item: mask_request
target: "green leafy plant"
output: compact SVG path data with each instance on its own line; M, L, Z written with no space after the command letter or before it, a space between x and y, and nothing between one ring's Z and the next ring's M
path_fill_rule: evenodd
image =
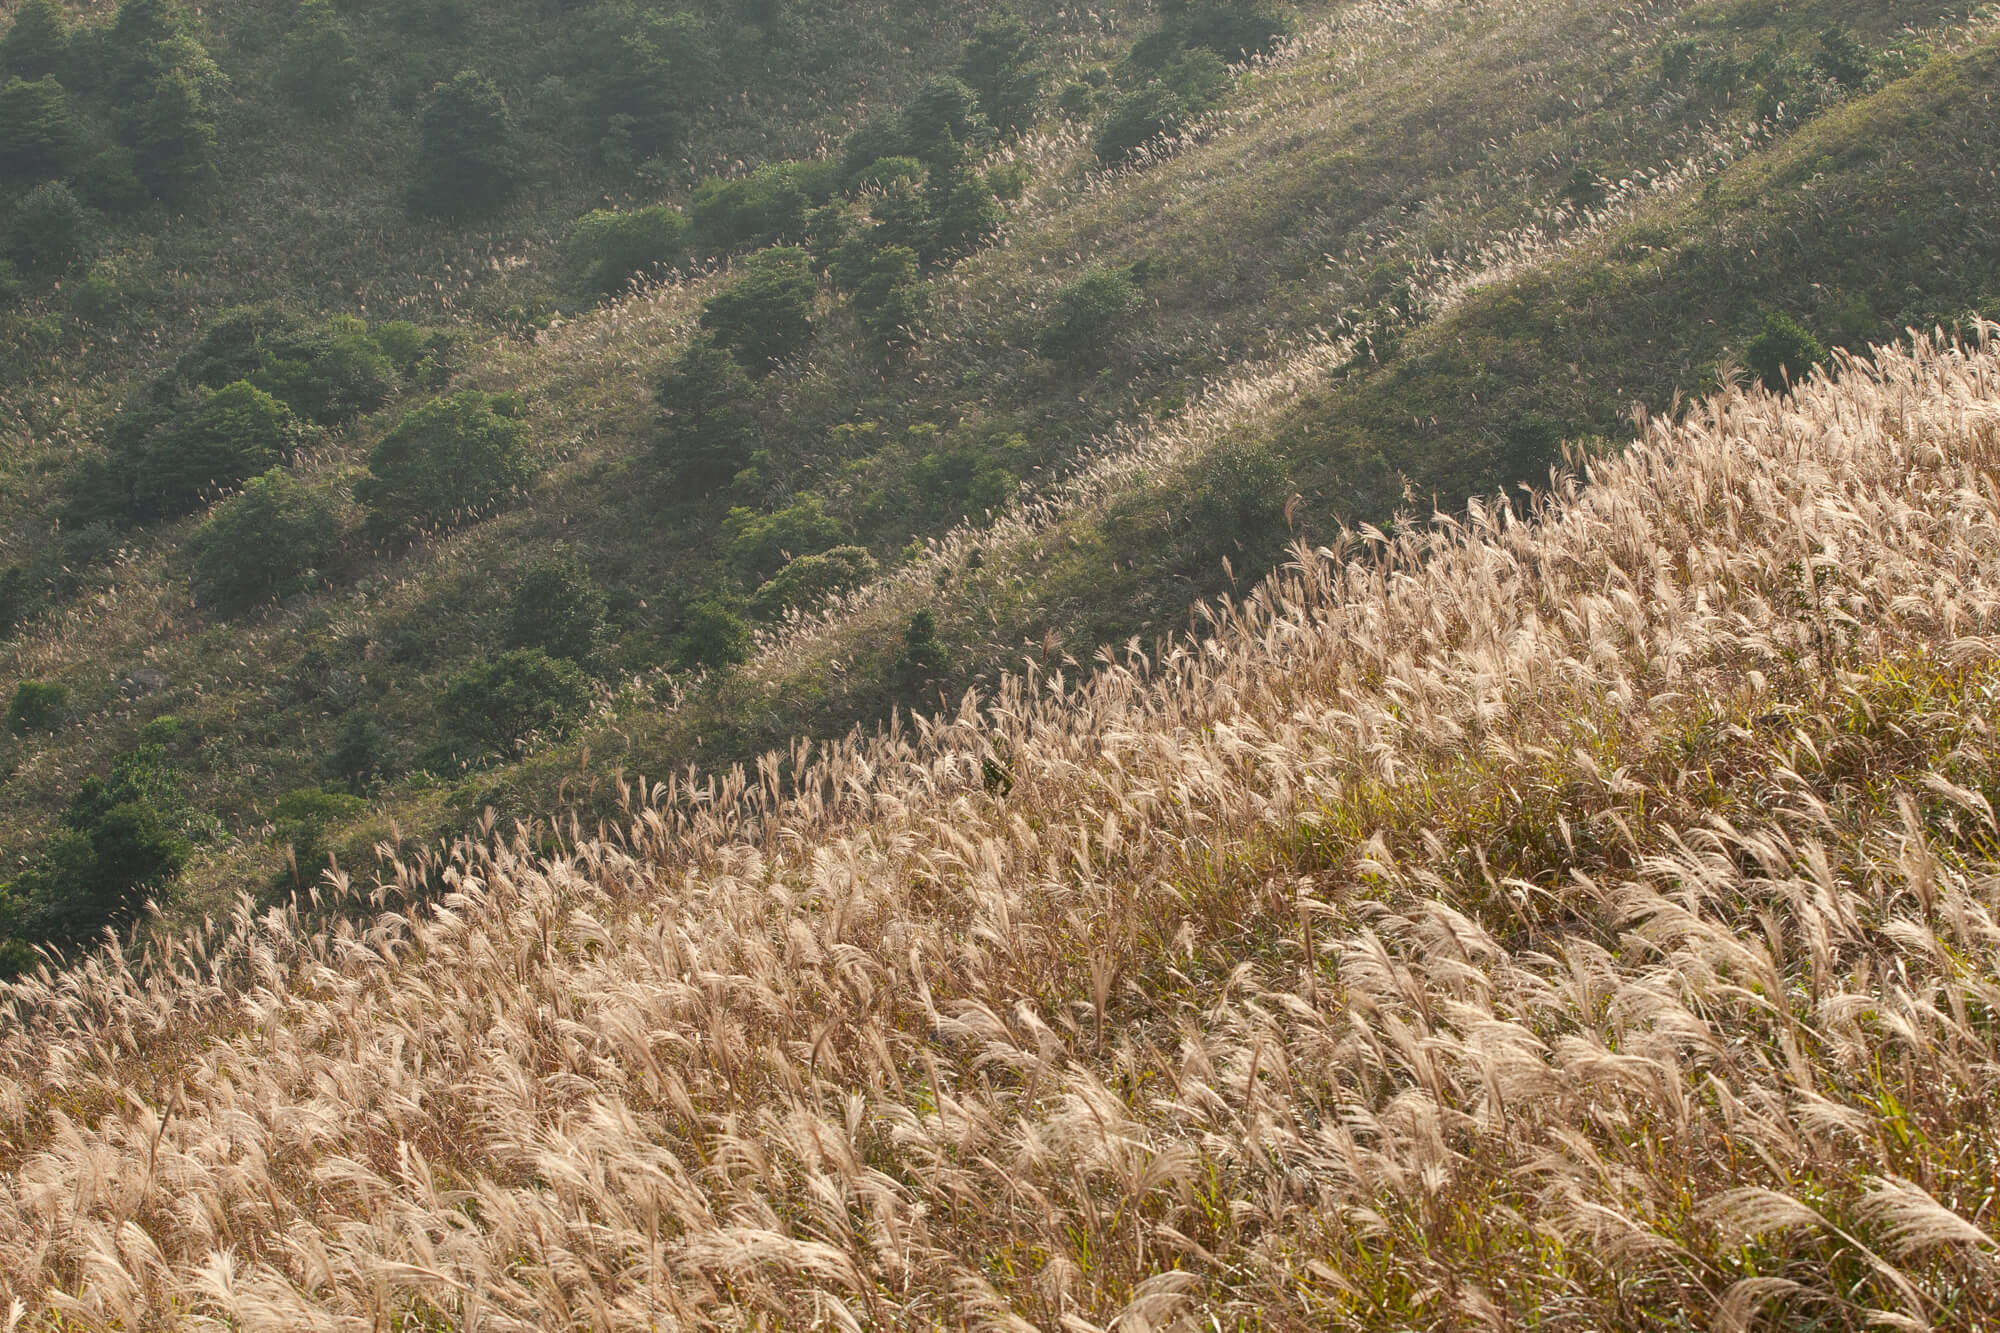
M486 217L501 210L512 198L523 176L519 133L504 98L491 80L477 71L465 70L435 90L420 119L420 141L406 202L413 216L460 221Z
M771 247L748 258L730 285L709 299L702 311L699 324L753 372L765 374L810 345L814 330L813 309L817 286L809 255L797 247Z
M18 684L11 698L7 713L7 730L18 736L37 731L49 731L62 721L68 710L69 692L66 686L56 682L25 680Z
M369 474L356 485L356 498L368 509L371 526L379 533L412 536L426 529L449 528L489 514L534 475L528 452L528 427L515 416L519 405L504 398L467 389L413 409L379 441L369 456Z
M338 513L328 496L282 469L274 468L249 480L239 493L220 503L191 538L192 570L190 581L196 601L226 612L236 612L310 588L322 581L341 555L344 534Z

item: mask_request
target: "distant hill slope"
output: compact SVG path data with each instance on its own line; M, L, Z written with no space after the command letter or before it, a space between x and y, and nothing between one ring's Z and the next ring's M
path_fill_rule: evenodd
M7 991L0 1040L0 1288L31 1326L672 1326L1335 1327L1976 1326L2000 1314L1990 1270L2000 1047L1988 1010L2000 988L2000 740L2000 348L1919 346L1854 362L1786 397L1730 390L1518 514L1490 507L1314 554L1217 618L1216 635L1057 698L1019 681L898 738L795 758L798 796L774 799L775 766L725 782L637 789L617 830L549 849L495 835L398 874L368 925L251 912L132 971L115 958Z
M480 819L612 814L619 776L743 762L796 736L836 738L1034 661L1044 670L1186 623L1192 600L1256 580L1300 537L1545 475L1564 439L1617 435L1635 402L1661 412L1744 350L1770 312L1794 315L1835 346L1894 336L1906 321L1993 310L1990 105L1975 96L1990 18L1967 0L1665 3L1624 10L1585 0L1019 8L1023 27L988 30L988 54L1018 37L1042 85L1018 125L988 133L935 70L974 72L976 5L940 27L910 5L700 5L668 26L718 54L668 156L634 163L615 110L660 82L598 86L669 39L654 7L407 4L334 10L365 66L352 110L323 125L292 104L285 70L311 15L244 1L187 17L218 69L216 176L185 205L92 218L86 266L29 280L1 316L18 429L0 455L4 701L1 924L17 963L31 943L73 945L161 896L191 920L253 883L279 902L337 857L363 874L377 843L446 840ZM518 122L524 188L487 221L423 220L404 212L426 121L461 64L486 74ZM86 78L75 97L92 135L123 135L113 95ZM119 28L93 12L77 49L102 55ZM1011 513L1022 491L1077 500ZM1128 154L1134 133L1181 129ZM786 628L792 608L831 626Z

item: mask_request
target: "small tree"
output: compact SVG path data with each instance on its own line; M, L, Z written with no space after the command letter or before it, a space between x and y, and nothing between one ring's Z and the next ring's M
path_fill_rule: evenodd
M585 663L595 660L603 648L608 626L608 599L581 559L566 546L558 545L531 562L514 582L504 639L508 648L539 648L554 657Z
M136 154L129 148L121 145L109 148L91 158L75 180L76 191L85 202L107 214L115 216L129 215L143 210L151 201L152 195L138 175Z
M950 263L991 245L1004 222L1004 212L987 182L973 170L962 152L944 155L932 166L927 183L927 205L931 216L929 260Z
M892 667L891 676L898 690L905 695L914 695L936 684L946 673L950 665L949 651L938 638L936 620L932 611L924 607L913 614L905 629L903 650Z
M659 449L679 482L703 494L728 481L747 463L758 434L757 387L735 357L707 337L698 337L672 362L658 384L656 398L663 412Z
M275 78L276 87L306 113L329 120L351 108L362 74L361 63L353 45L330 0L302 0L293 30L286 39Z
M513 197L522 176L518 130L499 90L482 74L467 69L436 90L420 121L420 143L407 200L413 215L458 221L483 217L498 211Z
M58 276L72 271L82 262L87 250L89 221L87 212L68 186L58 181L46 181L29 193L19 206L9 224L6 237L7 257L22 269Z
M623 290L636 279L659 273L686 258L689 223L672 207L657 206L628 212L598 210L585 215L572 225L566 244L567 259L586 287L606 295Z
M896 245L867 249L867 267L858 271L853 290L853 304L863 324L880 346L892 350L910 345L919 333L930 304L931 286L919 276L918 256L906 246Z
M750 604L755 615L768 620L781 618L790 610L808 610L831 597L867 583L877 575L878 564L866 549L856 546L838 546L822 553L800 556L790 561L772 578L759 587Z
M1117 99L1093 140L1094 151L1100 162L1108 166L1119 165L1137 156L1142 148L1164 138L1178 134L1188 125L1189 109L1178 95L1159 82L1151 82Z
M1774 311L1767 315L1761 332L1749 343L1745 353L1746 362L1765 388L1775 393L1785 392L1794 384L1804 379L1827 355L1822 343L1788 314Z
M527 425L511 416L512 404L476 390L467 390L426 404L412 411L377 443L369 458L369 474L356 487L357 498L369 509L371 525L381 532L410 536L428 528L450 527L495 511L509 494L532 478Z
M454 733L489 751L518 757L533 736L557 737L588 709L592 694L591 682L575 664L551 657L537 647L512 650L460 673L445 692L442 709L444 720Z
M991 144L992 134L973 91L957 78L939 76L929 79L904 106L899 121L905 152L929 164L950 147Z
M809 346L814 330L812 314L817 285L809 256L797 247L776 247L758 253L745 262L735 280L705 304L699 323L753 372L765 373Z
M204 92L195 78L184 70L173 70L157 79L137 119L132 141L139 178L154 195L171 203L190 199L214 175L213 156L217 133L208 113Z
M306 439L306 431L286 406L248 382L239 381L216 391L203 391L196 405L146 440L133 478L135 511L143 518L172 517L192 512L217 495L233 491L249 479L289 460Z
M12 77L0 86L0 173L29 182L67 175L82 157L83 131L71 109L66 92L54 78L45 76L31 83Z
M974 92L985 118L1001 135L1016 135L1034 121L1046 76L1039 62L1039 45L1032 31L1014 13L1003 11L984 20L967 41L956 74Z
M196 600L224 612L236 612L313 587L339 558L343 535L338 513L327 496L278 467L250 479L239 493L219 504L191 540L193 560L190 584Z
M7 712L7 728L17 737L33 731L50 731L63 720L68 708L69 690L60 683L30 680L24 680L17 685Z
M719 59L703 18L686 11L668 13L620 6L599 6L605 19L586 35L579 47L578 73L587 83L588 111L600 158L607 166L627 170L676 152L684 135L689 114L712 83Z
M719 601L705 600L693 606L685 619L682 632L675 641L673 652L675 663L683 669L717 668L745 661L751 654L754 642L750 628L734 610Z
M58 71L67 51L69 36L67 19L57 0L26 0L16 12L4 38L0 38L0 72L31 80L39 79Z
M1098 265L1060 290L1038 345L1043 356L1060 362L1091 368L1102 368L1122 344L1130 321L1140 306L1140 294L1124 273Z

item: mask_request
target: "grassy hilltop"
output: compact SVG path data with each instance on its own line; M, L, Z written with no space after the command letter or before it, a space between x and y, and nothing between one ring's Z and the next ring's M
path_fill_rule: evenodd
M765 1327L1978 1327L2000 1313L1992 1231L2000 942L1994 783L2000 352L1924 345L1851 362L1792 397L1730 391L1517 513L1503 505L1313 552L1213 619L1213 635L1060 696L1021 678L903 735L800 757L789 796L758 775L635 788L615 829L540 853L525 836L483 835L380 886L369 923L252 910L134 966L114 956L8 994L1 1088L0 1292L66 1326Z

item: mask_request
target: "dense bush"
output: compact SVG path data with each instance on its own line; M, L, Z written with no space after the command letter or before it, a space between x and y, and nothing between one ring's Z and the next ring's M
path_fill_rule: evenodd
M288 407L247 381L238 381L215 391L200 390L191 405L158 429L146 435L132 471L133 512L142 519L173 517L192 512L218 495L235 490L247 480L289 460L306 440L307 432Z
M686 220L677 210L664 205L629 211L596 210L578 219L571 227L565 246L568 263L585 287L608 295L622 290L638 279L657 274L685 259L690 228Z
M1792 385L1804 379L1826 356L1825 348L1819 340L1789 315L1774 311L1767 315L1762 330L1748 345L1745 352L1745 362L1766 388L1774 392L1784 392Z
M276 87L299 108L317 117L332 118L351 108L362 76L360 58L330 0L301 0L292 32L286 37L275 79Z
M688 613L673 648L674 664L683 669L719 668L748 660L755 642L749 626L731 607L717 600L705 600L696 604Z
M776 247L757 253L745 261L734 280L704 305L699 324L753 372L763 373L805 350L814 334L812 311L818 286L808 254L795 247Z
M740 507L731 510L725 520L731 557L753 581L768 577L793 557L822 552L840 544L846 535L845 525L836 517L827 513L821 497L809 495L766 515Z
M315 329L297 326L273 328L257 340L254 350L258 368L249 378L305 418L327 425L340 424L383 405L397 388L397 366L359 319L344 316Z
M209 113L206 96L195 76L182 69L166 72L152 83L150 92L137 117L131 140L138 177L154 195L169 202L185 202L213 178L216 129Z
M1108 166L1121 164L1137 156L1142 148L1161 139L1179 134L1189 122L1189 109L1180 97L1160 82L1155 81L1124 94L1115 102L1093 139L1093 149L1100 162Z
M517 402L468 389L414 409L377 443L369 458L369 475L358 483L355 496L369 509L371 525L378 533L411 536L428 529L447 528L488 514L532 477L526 424L517 419Z
M68 709L69 690L60 683L30 680L24 680L18 684L11 698L6 719L8 730L17 737L33 731L49 731L62 721Z
M451 732L485 751L517 757L534 738L552 739L561 735L589 706L593 691L588 677L573 663L552 657L539 648L515 649L461 672L446 690L442 703L442 717Z
M975 93L981 113L998 133L1011 136L1022 131L1035 119L1046 77L1035 35L1015 14L1002 13L983 20L967 42L955 73Z
M663 374L656 388L656 399L662 411L658 450L679 484L704 494L729 481L749 460L758 432L758 393L755 385L736 358L709 338L698 337L690 341Z
M338 828L362 816L369 809L366 801L352 795L305 787L288 793L276 801L272 809L273 841L287 849L287 868L280 879L294 887L304 888L316 881L320 873L328 868L330 853L329 838Z
M1204 572L1226 558L1239 580L1260 578L1289 536L1283 518L1292 487L1283 466L1274 455L1263 449L1224 448L1209 455L1187 469L1176 488L1175 545L1183 569Z
M84 133L72 110L65 89L52 77L45 76L31 83L13 77L0 84L0 175L30 182L68 175L82 158Z
M0 72L32 81L56 72L62 65L68 44L68 26L65 14L57 0L23 0L4 37L0 37Z
M225 612L236 612L316 586L340 556L343 533L337 510L324 494L278 467L250 479L239 493L219 504L189 542L192 556L191 590L197 601Z
M588 133L601 161L613 169L628 171L678 152L694 109L712 85L719 58L703 19L686 11L666 13L624 4L608 4L594 10L592 26L578 46L573 70L587 90Z
M768 164L737 178L709 178L696 187L689 205L689 216L704 245L718 253L803 240L806 213L832 195L834 169L828 164L801 162Z
M604 589L593 580L586 565L567 547L558 545L531 562L514 580L503 639L507 648L538 648L553 657L589 664L601 653L608 631L608 600Z
M420 143L406 202L412 215L458 221L481 218L497 212L513 197L522 176L519 135L503 97L493 83L477 71L466 70L436 89L420 120Z
M821 553L800 556L788 561L780 571L758 588L751 602L751 611L763 620L781 619L789 610L809 611L828 598L864 585L876 577L878 565L871 553L858 546L838 546Z
M151 194L138 174L136 152L119 144L97 154L86 164L75 180L76 192L86 202L109 215L120 216L139 212L151 201Z
M865 247L865 262L854 264L852 302L862 324L879 345L892 349L910 346L917 337L930 304L931 285L920 277L917 254L905 246Z
M79 266L87 252L90 227L87 211L67 185L59 181L46 181L28 193L9 221L6 234L6 256L23 270L52 275L64 275Z
M1086 368L1098 368L1108 363L1124 342L1130 321L1139 308L1142 297L1126 273L1098 265L1064 287L1056 296L1038 345L1042 355L1056 361Z
M938 637L936 620L933 612L926 608L914 612L905 628L902 651L891 668L891 680L898 692L907 697L918 695L940 683L948 672L951 664L949 651Z

